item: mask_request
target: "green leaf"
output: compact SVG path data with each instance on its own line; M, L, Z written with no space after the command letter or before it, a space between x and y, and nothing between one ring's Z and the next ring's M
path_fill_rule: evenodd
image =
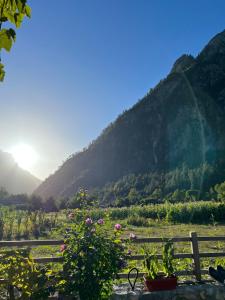
M17 28L20 27L24 17L31 17L31 10L30 6L27 5L28 0L0 0L0 8L1 12L0 21L3 26L4 22L9 22L16 26ZM13 43L16 39L16 33L13 29L9 29L3 28L5 29L0 30L0 51L4 49L9 52L11 48ZM4 67L0 62L0 81L3 81L5 73L4 71Z
M8 28L8 33L9 35L13 40L15 43L16 37L16 33L14 29L10 28L9 30Z
M17 7L19 12L22 13L24 12L25 4L25 3L19 0L17 0L16 3Z
M0 32L0 50L4 48L6 51L10 51L10 50L12 46L13 40L9 32L9 30L3 29Z
M14 15L15 14L10 11L4 13L4 17L13 24L16 25Z
M5 16L3 16L0 18L0 22L7 22L8 20L9 19Z
M25 15L21 13L15 13L14 15L14 19L16 27L19 28L20 27L22 22Z
M114 242L116 244L120 244L121 242L121 240L119 239L115 239Z
M25 9L25 13L27 17L31 18L31 14L32 12L30 6L26 5Z
M5 73L4 69L4 65L0 63L0 81L2 82L4 79Z

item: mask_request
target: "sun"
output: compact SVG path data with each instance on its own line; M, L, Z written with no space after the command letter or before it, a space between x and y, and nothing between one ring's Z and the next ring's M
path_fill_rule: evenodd
M38 157L37 153L34 149L34 148L29 145L25 144L19 144L15 146L10 151L13 156L14 159L18 165L22 168L26 170L30 170L30 169L37 161Z

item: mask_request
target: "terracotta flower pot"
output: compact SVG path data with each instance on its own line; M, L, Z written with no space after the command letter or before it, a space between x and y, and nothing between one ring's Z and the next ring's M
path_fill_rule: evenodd
M147 279L144 275L144 281L146 288L147 286L148 291L156 291L167 290L171 290L176 289L177 283L177 278L176 276L170 277L160 277L153 280Z

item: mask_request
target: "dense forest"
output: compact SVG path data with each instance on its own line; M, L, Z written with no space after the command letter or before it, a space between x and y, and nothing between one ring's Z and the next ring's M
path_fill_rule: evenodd
M220 183L216 180L223 178L215 165L215 169L209 165L205 164L195 169L190 169L185 165L172 171L167 173L163 176L156 173L150 173L136 175L132 174L124 177L117 181L106 185L102 188L95 188L90 191L81 188L73 195L69 197L65 197L55 198L51 197L44 199L34 194L29 196L25 194L10 195L4 188L0 189L0 205L7 206L22 210L28 210L32 211L41 210L48 212L54 212L63 209L71 209L85 207L126 207L138 205L143 205L167 203L178 203L204 201L211 200L215 202L225 201L225 181ZM214 181L214 185L209 185ZM198 186L202 187L201 191ZM205 179L203 181L203 175Z

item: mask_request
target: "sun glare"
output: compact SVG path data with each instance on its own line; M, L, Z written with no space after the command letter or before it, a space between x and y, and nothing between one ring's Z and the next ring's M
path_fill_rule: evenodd
M17 164L22 168L26 170L29 170L36 162L38 158L38 156L35 150L30 146L26 144L19 144L12 148L11 151L10 151L14 158Z

